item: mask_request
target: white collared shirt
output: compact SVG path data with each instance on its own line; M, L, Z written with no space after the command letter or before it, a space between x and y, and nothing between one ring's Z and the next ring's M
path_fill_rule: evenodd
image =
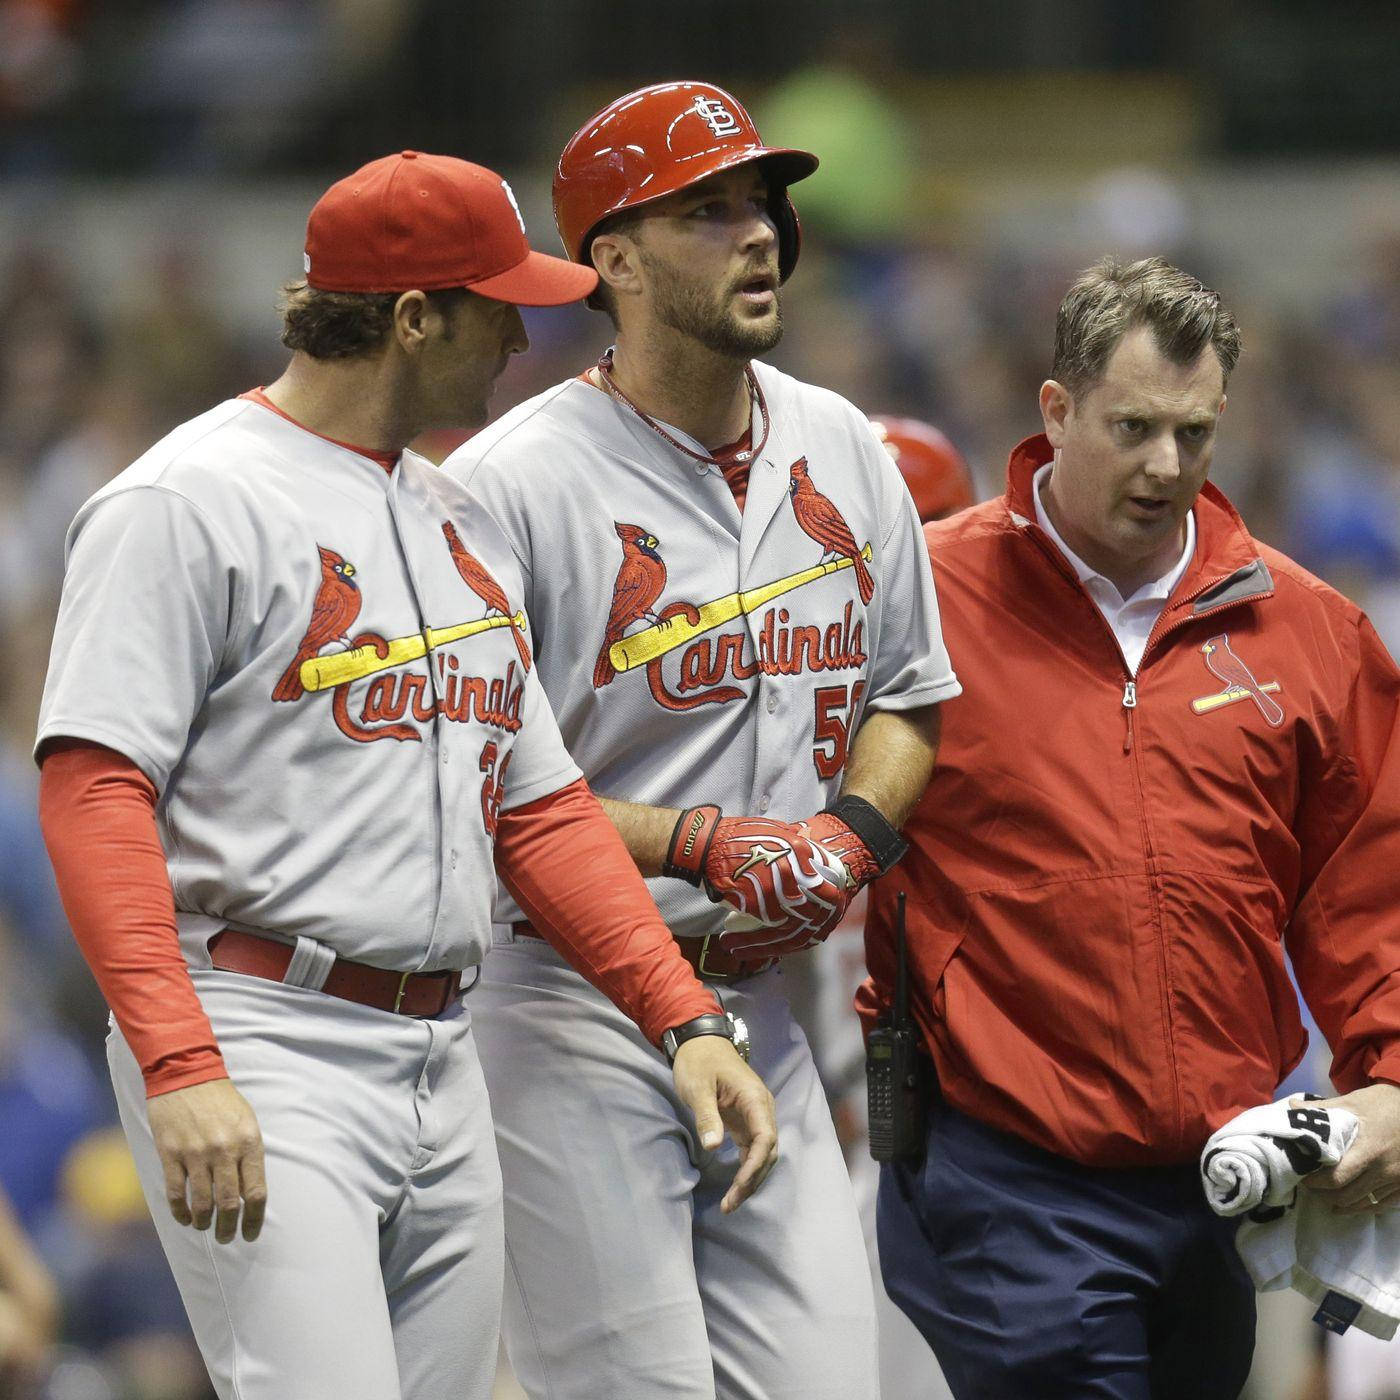
M1081 560L1059 534L1043 505L1041 491L1054 465L1048 463L1038 469L1033 479L1032 492L1037 521L1072 567L1112 630L1131 674L1135 676L1151 633L1173 589L1185 572L1194 553L1196 538L1194 511L1187 514L1184 547L1179 558L1168 572L1124 598L1115 584Z

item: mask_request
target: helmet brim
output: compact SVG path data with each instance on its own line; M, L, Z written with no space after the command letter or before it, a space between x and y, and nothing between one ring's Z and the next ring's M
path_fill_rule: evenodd
M680 193L713 176L749 163L761 163L774 179L774 185L785 188L813 174L819 163L816 155L795 149L758 147L748 146L720 154L707 152L689 162L677 162L668 178L656 182L660 187L642 196L628 197L598 219L585 234L581 250L584 257L589 243L603 222L615 214L647 208L661 200Z
M629 197L598 218L586 231L580 243L578 257L580 263L587 265L591 243L606 221L619 214L646 210L655 203L686 190L713 176L749 163L761 162L772 178L773 188L785 191L790 185L810 176L819 167L819 159L813 154L799 149L746 146L718 155L708 151L690 163L679 162L661 187L641 197Z

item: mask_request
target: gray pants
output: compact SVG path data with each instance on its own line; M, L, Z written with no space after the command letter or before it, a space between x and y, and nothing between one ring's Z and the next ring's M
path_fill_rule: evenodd
M260 1239L217 1246L209 1233L177 1225L170 1215L145 1109L145 1091L137 1065L119 1031L109 1035L108 1054L121 1115L149 1205L220 1400L488 1400L495 1374L503 1260L499 1169L484 1086L468 1015L460 1006L437 1022L418 1021L251 977L212 971L192 974L234 1082L258 1116L265 1144L269 1207Z
M511 1364L531 1400L874 1400L878 1392L873 1293L851 1186L806 1041L790 1018L778 970L718 991L726 1007L746 1019L754 1043L753 1063L777 1099L781 1159L762 1189L731 1216L718 1209L738 1160L731 1144L715 1154L702 1153L663 1056L610 1004L541 941L526 939L493 950L471 1002L492 1102L506 1188L507 1287L503 1328Z

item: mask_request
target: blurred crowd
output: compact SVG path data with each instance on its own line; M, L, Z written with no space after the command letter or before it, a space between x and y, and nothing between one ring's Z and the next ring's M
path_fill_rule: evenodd
M147 296L99 305L81 290L86 279L44 242L0 250L0 788L0 1400L206 1400L210 1393L118 1132L104 1065L105 1010L68 935L38 831L31 746L61 576L64 530L80 503L171 427L223 398L276 378L284 361L269 284L266 323L251 329L226 317L197 249L151 239ZM888 214L917 204L917 192L894 187L910 168L871 89L856 90L829 143L858 122L874 135L851 150L860 181L884 190L880 200L853 200L834 159L829 184L801 202L807 226L801 269L785 300L786 337L772 359L795 375L836 389L869 411L921 417L940 426L970 459L983 497L1000 491L1008 449L1039 426L1035 394L1049 367L1054 310L1071 275L1100 252L1165 252L1223 292L1244 328L1246 352L1230 389L1214 474L1254 530L1363 604L1394 652L1400 655L1400 226L1375 231L1368 260L1350 271L1346 294L1264 301L1220 284L1209 254L1184 246L1093 247L1080 259L1041 255ZM42 106L37 77L62 85L69 5L0 2L0 104ZM593 362L608 342L604 318L573 309L527 315L533 350L513 363L496 391L496 412ZM797 86L784 95L791 121L804 96ZM455 444L442 438L421 446L437 458ZM1260 1400L1302 1400L1297 1387ZM831 102L831 84L818 87L818 106Z

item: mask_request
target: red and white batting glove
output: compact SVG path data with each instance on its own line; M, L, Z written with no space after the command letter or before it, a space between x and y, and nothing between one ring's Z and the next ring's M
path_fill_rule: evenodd
M719 807L707 806L683 811L673 833L663 873L704 888L711 899L733 906L718 944L728 952L770 957L812 946L840 922L855 886L839 859L792 824L761 818L723 818Z

